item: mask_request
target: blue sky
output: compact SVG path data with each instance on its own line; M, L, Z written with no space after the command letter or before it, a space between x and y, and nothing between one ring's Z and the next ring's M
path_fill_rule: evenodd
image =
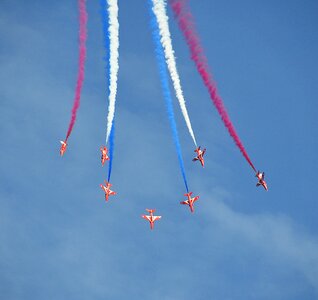
M59 140L64 138L70 117L76 78L78 54L78 25L76 1L35 1L30 2L2 0L0 4L0 105L1 109L0 132L2 147L0 170L0 292L2 299L122 299L127 296L132 299L313 299L318 297L318 228L316 190L317 149L318 39L316 32L318 5L317 1L190 1L202 42L221 95L236 128L255 166L266 172L269 193L256 188L254 175L227 133L189 56L188 50L169 9L171 29L178 67L193 128L199 143L207 148L205 169L191 162L194 147L174 98L176 117L190 190L200 195L194 214L179 204L185 192L162 95L149 24L147 1L119 1L120 41L120 63L116 117L116 135L112 182L118 194L106 204L99 184L107 177L107 169L101 167L99 148L105 139L107 104L103 41L99 1L88 1L88 33L86 73L78 117L65 157L59 157ZM148 224L140 217L146 207L155 208L162 218L151 232Z

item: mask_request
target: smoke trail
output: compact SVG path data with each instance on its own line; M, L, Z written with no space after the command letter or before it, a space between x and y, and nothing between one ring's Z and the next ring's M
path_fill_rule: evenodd
M114 115L115 113L115 105L117 89L117 76L119 67L118 62L119 34L118 13L118 9L117 0L107 0L108 8L106 6L106 0L100 0L102 19L104 38L104 45L106 52L105 59L108 63L106 68L107 80L107 87L108 85L107 93L109 93L109 101L107 121L106 146L109 139L109 158L108 181L109 183L110 179L112 170L113 156L115 133Z
M195 137L192 128L190 120L185 103L185 98L184 100L183 92L181 87L180 80L177 70L176 63L174 55L168 22L168 17L166 11L165 2L162 0L152 0L153 4L153 11L157 20L159 28L159 32L161 36L161 41L165 56L167 64L176 94L176 96L179 102L181 110L187 126L190 134L196 147L197 145Z
M247 153L242 143L239 138L233 125L225 108L222 100L218 93L216 85L212 78L207 62L207 59L204 53L197 34L195 30L194 21L186 0L170 0L170 3L175 15L175 17L190 49L191 54L191 58L195 63L196 67L204 82L209 92L210 96L228 131L237 146L240 150L244 157L256 173L256 170Z
M118 9L117 0L107 0L108 6L108 12L109 20L108 18L109 25L108 29L109 39L109 96L109 103L107 121L106 144L107 144L112 127L115 111L115 106L117 90L117 82L119 65L118 62L119 52L118 54L119 42L119 32L118 13Z
M188 192L188 186L186 178L185 171L179 139L175 120L174 115L171 97L169 86L168 76L165 61L163 48L160 42L160 37L159 30L154 13L152 9L151 0L148 1L149 4L151 19L152 35L155 47L155 51L159 70L163 94L165 101L171 128L175 145L177 152L180 167L187 192Z
M115 129L115 122L113 121L112 129L111 130L109 140L109 163L108 176L108 180L106 181L110 182L110 180L112 169L113 158L114 148Z
M80 103L81 91L83 83L84 77L84 68L86 56L86 47L87 31L86 27L87 23L86 0L78 0L79 12L80 29L79 34L79 62L77 82L75 92L74 104L73 104L71 120L69 126L66 137L66 141L67 141L71 133L76 120L77 111L79 107Z
M104 59L106 62L106 68L105 66L107 76L106 77L106 94L109 94L109 75L108 75L110 71L109 62L109 42L110 44L108 33L108 15L106 3L106 0L100 0L101 13L102 23L104 42L105 54Z

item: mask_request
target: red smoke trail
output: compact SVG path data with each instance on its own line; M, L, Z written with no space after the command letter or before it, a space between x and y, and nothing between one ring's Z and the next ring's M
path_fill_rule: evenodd
M228 131L237 146L247 161L256 173L256 170L247 153L242 143L239 138L233 125L225 108L222 100L217 91L216 84L213 80L208 68L207 60L195 29L193 17L190 11L186 0L170 0L170 4L174 12L176 19L190 49L191 55L191 59L194 61L198 71L202 78L205 84L208 89L210 96Z
M67 141L71 133L76 120L76 116L80 103L81 90L82 88L84 77L84 68L86 56L86 47L87 31L86 27L87 23L86 0L78 0L79 12L79 20L80 24L79 37L79 62L77 82L75 92L74 104L73 104L71 120L69 126L66 137L66 141Z

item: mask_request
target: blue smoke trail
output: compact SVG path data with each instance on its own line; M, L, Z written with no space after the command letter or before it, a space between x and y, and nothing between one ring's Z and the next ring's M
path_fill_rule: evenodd
M184 165L182 157L182 153L179 140L178 133L175 120L169 85L168 75L167 70L164 53L160 40L160 36L159 29L156 19L155 15L152 9L152 1L148 0L149 7L151 20L152 35L155 46L155 52L157 60L163 93L164 98L166 103L167 110L174 141L178 157L180 167L187 192L189 192L186 178Z
M108 22L108 13L107 9L106 0L100 0L101 12L102 24L104 41L105 55L103 58L106 62L106 68L107 80L106 85L107 89L106 90L107 94L109 94L109 84L110 80L109 76L110 72L109 57L109 47L110 41L109 43Z
M111 173L112 171L112 167L114 148L115 129L115 122L113 122L110 134L109 141L109 163L108 176L108 180L106 181L110 182Z

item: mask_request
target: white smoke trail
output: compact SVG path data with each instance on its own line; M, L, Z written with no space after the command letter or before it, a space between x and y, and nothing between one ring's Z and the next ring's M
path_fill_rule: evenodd
M109 25L109 30L108 28L109 36L109 70L110 74L109 81L109 103L107 121L106 146L108 141L110 134L113 122L115 111L115 106L117 90L117 84L119 64L118 63L119 51L118 53L119 45L119 32L118 11L118 7L117 0L107 0L108 5Z
M185 103L185 98L184 100L183 92L181 87L179 75L177 71L176 63L174 55L174 51L172 45L171 37L168 22L168 17L166 13L166 4L164 0L152 0L153 4L153 10L157 20L161 37L161 42L164 49L165 56L168 68L173 84L178 101L184 118L190 134L196 147L197 145Z

